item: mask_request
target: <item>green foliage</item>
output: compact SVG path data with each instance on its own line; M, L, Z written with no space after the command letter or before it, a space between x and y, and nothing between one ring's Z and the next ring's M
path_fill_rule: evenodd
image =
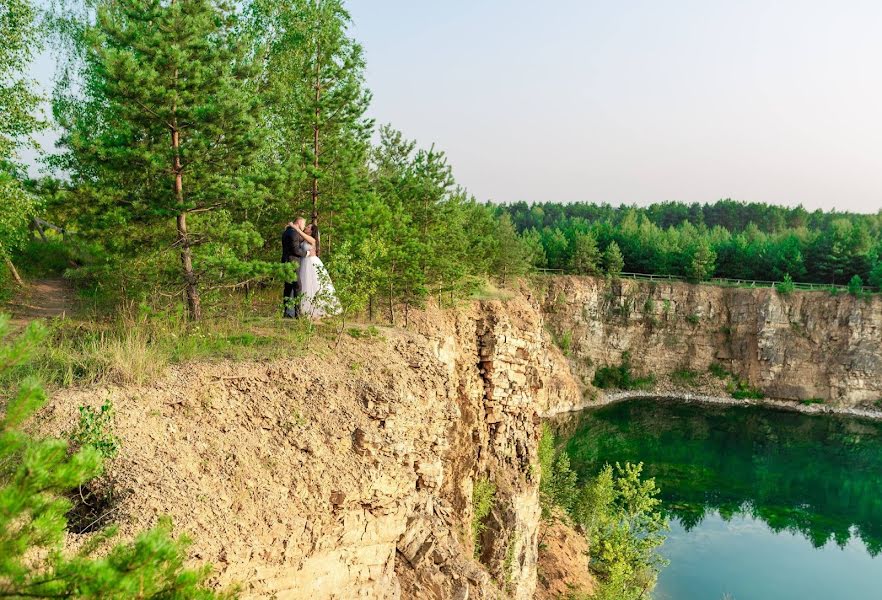
M858 297L863 294L863 282L862 278L858 275L854 275L849 281L848 286L848 293L853 296Z
M564 452L556 451L554 435L547 425L543 425L538 452L540 471L540 502L543 518L551 518L554 507L559 507L567 511L572 508L577 496L577 474L571 469L568 455Z
M472 496L472 508L473 514L471 527L474 544L474 554L476 558L480 558L481 550L480 537L486 527L485 519L490 515L495 502L496 487L494 483L487 478L480 478L474 481Z
M580 233L574 238L572 254L570 260L570 270L575 273L581 275L598 275L601 271L602 256L599 249L596 237L591 233L584 234Z
M28 233L28 226L37 209L38 201L33 195L26 191L19 181L9 173L3 170L2 164L0 164L0 261L11 259L13 253L20 250L26 244Z
M267 129L262 126L260 97L255 91L259 57L252 52L248 36L241 35L234 8L211 0L159 3L149 0L96 3L94 15L87 13L67 27L80 59L78 77L61 80L53 108L63 132L59 143L65 152L53 160L70 175L80 232L100 241L110 252L111 263L100 274L107 279L121 279L127 288L185 290L191 318L201 317L201 288L274 277L293 279L290 266L256 257L266 243L251 215L260 216L267 199L257 171ZM67 19L77 19L81 11L70 11Z
M762 399L766 397L760 389L753 387L746 381L737 377L733 377L726 388L734 399Z
M97 599L158 598L205 599L233 596L229 594L218 595L202 585L210 574L208 567L194 570L185 567L187 539L172 539L170 523L164 521L156 528L139 536L133 543L115 545L99 558L91 556L99 549L106 546L113 530L100 534L73 555L63 551L67 512L72 508L65 495L101 472L101 453L87 443L72 455L62 440L33 438L21 430L22 425L45 402L45 394L34 379L26 379L6 399L6 408L0 426L0 554L0 596L15 598L72 598ZM45 339L46 332L41 326L32 324L21 336L9 343L0 344L0 375L8 375L11 370L27 362L35 347ZM9 333L8 317L0 315L0 341Z
M701 319L700 315L694 313L686 316L686 318L687 322L694 326L698 325L699 324Z
M572 348L572 331L567 331L558 336L553 336L554 340L565 356L570 357Z
M338 303L340 324L338 331L338 339L345 329L346 319L354 313L363 310L367 305L372 295L376 292L382 272L379 263L386 253L385 245L379 240L370 238L362 241L358 247L353 249L350 242L345 242L339 247L334 259L329 266L331 277L336 289L336 299L320 298L316 302ZM337 307L328 306L330 311Z
M703 205L666 202L643 207L601 205L584 203L516 203L505 206L518 230L541 242L550 269L567 269L572 262L577 236L594 235L600 247L606 248L614 241L622 252L625 271L649 274L672 275L698 281L714 276L744 280L781 281L786 273L799 282L843 284L856 273L876 287L882 280L882 275L870 279L873 268L882 274L879 258L882 245L882 217L877 214L855 214L817 211L810 213L801 207L792 208L723 200Z
M677 385L690 387L695 385L699 376L699 372L686 368L679 369L671 373L671 381Z
M593 386L603 389L638 390L641 389L650 389L655 383L655 377L652 375L641 377L635 376L632 371L630 353L626 351L622 353L620 365L599 367L596 371L593 380Z
M781 295L786 296L791 294L795 290L795 286L792 278L789 273L785 273L785 274L781 282L776 287L776 291Z
M825 403L824 399L820 398L809 398L800 400L800 403L804 405L809 406L817 404L823 404Z
M611 241L607 246L604 252L604 266L607 274L611 277L616 278L622 273L625 264L623 255L617 242Z
M667 562L655 551L664 543L669 524L662 511L659 489L654 480L641 478L643 465L628 463L622 465L616 462L615 467L608 465L582 489L576 508L572 512L574 521L584 529L591 543L592 565L603 577L605 585L615 589L626 597L651 587L659 571Z
M714 362L709 365L708 370L711 374L720 379L726 379L730 377L731 373L727 370L719 363Z
M589 540L593 567L601 576L600 598L637 598L653 585L658 572L666 563L657 553L657 548L663 544L668 523L662 511L658 488L653 479L642 479L642 464L606 465L598 474L581 487L577 485L577 476L565 451L556 451L554 436L546 425L543 429L538 452L541 471L540 500L544 519L552 516L556 507L562 509Z
M32 134L43 126L37 115L41 97L33 91L34 83L24 76L30 67L33 57L40 46L42 35L35 6L29 0L5 0L0 9L0 73L0 170L5 170L6 162L15 160L16 150L24 143L30 140ZM0 239L6 239L1 235L5 233L0 228ZM0 199L5 192L0 191Z
M111 402L107 400L97 409L87 406L79 406L80 415L77 429L71 434L71 441L79 448L90 447L96 450L105 460L114 458L117 454L119 449L119 442L112 430L113 424L113 410Z
M708 240L704 238L699 238L693 249L687 275L692 281L699 282L709 279L714 273L716 266L716 252L712 249Z

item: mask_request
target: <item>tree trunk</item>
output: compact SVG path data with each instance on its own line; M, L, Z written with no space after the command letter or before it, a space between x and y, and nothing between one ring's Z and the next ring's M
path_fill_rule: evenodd
M178 238L177 243L180 249L180 256L185 284L185 291L189 315L192 320L197 321L201 319L201 304L197 284L197 279L193 268L191 242L187 227L187 211L183 210L184 202L182 163L180 156L180 139L176 117L174 122L175 126L172 130L172 143L174 155L173 166L175 177L174 190L178 204L182 209L176 218Z
M320 127L321 109L320 105L321 97L321 45L317 39L316 46L315 87L315 119L313 125L313 165L311 197L312 203L312 217L311 221L314 225L318 223L318 198L319 194L318 185L319 156L320 144Z
M9 257L4 257L5 263L13 278L18 285L24 287L24 283L18 272L16 268Z

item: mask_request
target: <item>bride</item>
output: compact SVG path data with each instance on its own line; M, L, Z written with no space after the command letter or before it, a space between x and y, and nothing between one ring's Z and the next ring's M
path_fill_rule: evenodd
M339 313L341 309L334 287L321 259L318 255L320 233L317 225L311 224L302 229L297 230L302 239L301 245L306 254L301 260L298 276L302 296L301 303L301 313L306 316L318 318L328 315L334 315Z

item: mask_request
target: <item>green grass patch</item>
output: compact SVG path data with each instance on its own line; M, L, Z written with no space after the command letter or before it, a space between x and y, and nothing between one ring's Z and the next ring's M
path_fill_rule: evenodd
M495 501L496 487L494 483L487 478L479 478L474 483L472 494L472 504L473 514L471 526L474 543L474 554L475 558L479 558L481 554L481 535L486 528L486 520L493 508Z
M651 374L646 376L637 376L632 372L631 357L630 353L626 351L622 355L621 361L619 365L606 366L599 367L595 373L592 383L596 387L603 389L640 390L644 390L649 389L654 386L656 381L655 376Z
M686 368L680 369L671 373L670 377L672 382L676 385L693 387L697 384L697 380L700 374L696 371Z
M800 403L807 406L819 404L824 404L825 400L821 398L809 398L800 400Z

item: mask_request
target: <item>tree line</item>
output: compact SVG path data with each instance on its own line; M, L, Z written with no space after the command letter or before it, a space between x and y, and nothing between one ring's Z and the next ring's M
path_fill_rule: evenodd
M616 207L606 204L514 203L503 208L532 251L536 266L583 274L620 271L681 276L697 281L715 277L758 280L786 280L824 284L843 284L858 279L875 287L882 287L882 211L875 214L861 214L817 211L809 212L800 206L794 208L722 200L713 204L658 203L647 207L622 206Z
M371 276L371 303L389 307L393 321L396 306L418 304L436 292L462 292L474 281L489 275L514 276L530 266L525 246L510 224L458 185L443 151L421 147L390 126L377 127L367 115L371 96L365 85L363 49L351 35L351 20L342 0L250 0L241 4L215 0L60 0L41 22L25 0L15 0L29 11L21 19L34 29L23 36L17 63L4 67L10 76L22 73L45 33L55 40L61 66L51 100L52 119L60 134L58 152L46 158L55 178L22 183L11 144L0 143L6 162L3 170L26 200L0 226L15 231L17 243L0 248L6 260L14 261L30 217L37 213L78 232L80 240L88 240L88 259L76 274L128 295L184 297L190 316L199 319L205 298L215 290L294 278L291 266L279 263L279 238L284 224L300 213L320 226L322 250L334 276L335 255L364 267L352 276ZM0 123L8 138L23 142L41 125L36 121L22 125ZM5 108L28 99L31 115L39 100L23 77L18 100L0 99Z

